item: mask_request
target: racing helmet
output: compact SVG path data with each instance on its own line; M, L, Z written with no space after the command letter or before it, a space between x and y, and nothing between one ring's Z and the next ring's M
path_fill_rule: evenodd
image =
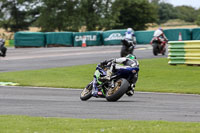
M134 31L133 30L132 28L128 28L127 31L129 34Z
M163 32L163 28L161 27L157 28Z
M125 57L131 59L132 60L136 59L136 56L131 54L129 54Z

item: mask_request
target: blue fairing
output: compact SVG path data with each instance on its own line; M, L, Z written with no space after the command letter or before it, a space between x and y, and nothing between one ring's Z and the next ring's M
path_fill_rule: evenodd
M139 70L139 68L135 67L137 68L130 67L128 68L125 69L125 68L118 69L116 73L116 75L120 77L120 78L124 78L127 79L132 77L133 76L133 72L131 71L135 70L137 73Z
M101 73L102 77L103 75L106 76L106 72L98 65L97 64L96 70L97 70Z

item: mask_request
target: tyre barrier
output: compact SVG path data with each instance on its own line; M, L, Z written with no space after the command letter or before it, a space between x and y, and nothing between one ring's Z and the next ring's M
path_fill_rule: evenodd
M5 46L9 46L9 40L5 40Z
M108 45L121 45L121 41L124 37L124 35L126 31L125 29L123 30L114 30L104 31L102 34L103 43L105 46Z
M17 48L24 47L45 47L46 43L45 45L46 40L45 35L43 32L16 32L14 36L14 43L16 48L19 47Z
M72 46L77 47L81 47L82 45L82 43L83 39L87 39L85 41L87 42L84 42L88 45L86 46L98 46L102 45L102 32L100 31L90 31L88 32L75 32L73 35L73 41L74 45Z
M86 42L87 46L116 45L121 45L121 40L124 36L124 34L126 31L126 29L120 29L118 30L98 31L78 32L67 32L69 31L63 32L16 32L14 36L14 43L15 47L33 47L64 46L81 47L82 45L83 38L86 38ZM177 41L179 40L179 36L181 33L181 37L183 41L190 40L200 40L200 28L196 28L192 29L165 29L164 32L169 41ZM150 42L153 37L154 32L153 30L151 31L135 31L136 41L137 39L137 44L149 44Z
M170 41L169 43L168 52L169 50L168 56L168 60L169 58L168 64L173 65L181 64L194 65L200 65L200 40L196 41Z
M45 35L46 40L46 44L44 44L48 47L52 47L67 46L73 46L73 32L46 32Z
M5 45L6 47L10 46L14 46L14 40L5 40Z

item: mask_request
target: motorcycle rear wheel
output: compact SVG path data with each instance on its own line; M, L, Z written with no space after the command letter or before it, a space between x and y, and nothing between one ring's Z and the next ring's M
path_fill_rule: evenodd
M2 47L1 50L2 54L0 54L0 56L5 57L6 55L7 48L6 47Z
M157 43L153 43L153 53L156 57L158 54L158 44Z
M92 82L88 84L83 90L80 95L80 99L83 101L85 101L91 98L92 96L92 94L93 82Z
M129 54L133 54L133 50L128 50L128 48L125 48L127 47L123 45L121 49L120 55L121 57L125 57Z
M123 79L120 79L115 82L115 86L114 88L110 88L106 93L106 97L107 101L116 101L122 97L127 91L129 86L130 86L129 82L125 79L121 78Z
M164 46L162 53L162 55L165 55L166 51L166 48Z

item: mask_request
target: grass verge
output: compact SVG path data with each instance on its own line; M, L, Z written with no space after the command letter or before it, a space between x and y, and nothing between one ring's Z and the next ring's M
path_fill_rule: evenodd
M2 133L89 133L87 132L94 133L103 133L101 132L108 133L134 133L169 133L195 133L200 132L200 123L196 122L177 122L155 121L143 121L121 120L110 120L88 119L79 119L57 118L50 118L40 117L18 116L14 116L2 115L4 116L0 116L0 128Z
M172 66L168 65L166 58L162 58L158 59L147 59L139 60L140 66L139 78L136 87L136 91L162 92L185 93L200 94L200 67L194 66L190 66L182 65ZM9 72L1 73L0 80L2 82L14 82L18 83L23 86L36 86L51 87L74 88L84 88L93 78L93 74L96 68L96 64L91 64L89 65L73 66L69 67L57 68L47 69L35 70L25 71L13 72Z

